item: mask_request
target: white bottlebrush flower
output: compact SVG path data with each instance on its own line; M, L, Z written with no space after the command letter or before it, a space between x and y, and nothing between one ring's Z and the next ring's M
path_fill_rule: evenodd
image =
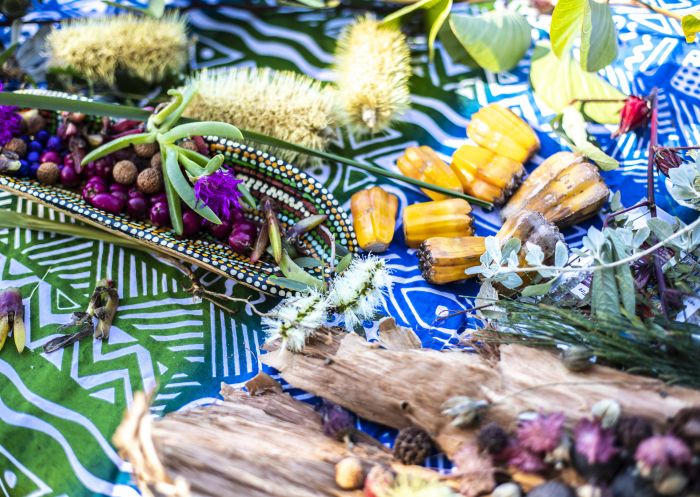
M381 297L384 291L390 287L390 277L383 260L373 256L355 259L346 271L334 280L328 299L333 310L343 316L346 328L351 331L361 324L365 320L373 317L377 308L381 303Z
M281 339L283 348L293 352L298 352L302 350L307 340L326 320L328 308L327 300L322 294L315 290L311 290L298 296L289 297L284 300L261 320L269 341Z

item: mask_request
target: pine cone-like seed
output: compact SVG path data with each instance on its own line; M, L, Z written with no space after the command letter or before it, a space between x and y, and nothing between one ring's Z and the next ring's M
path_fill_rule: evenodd
M400 430L396 438L393 451L394 458L404 464L411 465L422 464L432 451L433 443L429 434L423 429L416 427L408 427Z

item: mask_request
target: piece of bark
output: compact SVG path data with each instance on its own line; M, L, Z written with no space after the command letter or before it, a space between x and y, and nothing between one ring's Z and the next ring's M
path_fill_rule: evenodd
M507 428L514 429L518 414L524 411L564 412L569 423L590 415L591 406L601 399L613 399L619 402L624 414L644 416L660 425L683 407L700 404L700 392L685 388L671 387L659 381L629 374L610 368L595 366L585 374L568 371L555 354L545 350L515 345L501 346L499 360L481 358L478 354L457 351L411 350L388 350L367 342L356 334L344 334L335 330L330 330L313 340L299 354L281 353L274 343L267 347L271 352L260 357L264 363L280 371L284 379L292 385L337 403L367 419L399 429L413 424L426 430L449 457L453 457L463 443L474 440L476 429L460 429L451 425L451 419L441 413L441 405L452 396L466 396L494 404L484 415L485 419L495 421Z
M393 317L387 317L380 320L378 326L380 344L385 348L395 350L421 349L422 345L420 339L411 329L398 326Z

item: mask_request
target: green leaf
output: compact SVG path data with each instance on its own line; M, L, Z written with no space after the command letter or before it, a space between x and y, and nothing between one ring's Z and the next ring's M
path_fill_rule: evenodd
M688 14L682 17L681 23L684 34L688 43L691 43L695 41L697 33L700 32L700 12L696 12L694 13Z
M495 10L480 15L472 16L460 14L450 14L450 25L455 36L473 60L480 66L493 72L507 71L515 67L525 54L531 43L531 29L526 19L520 14L504 10Z
M336 274L339 274L343 272L349 266L352 261L353 257L351 253L347 253L339 262L335 269Z
M607 171L616 169L619 165L618 161L609 156L589 141L587 130L587 124L581 112L572 105L564 109L562 120L562 127L567 136L571 141L574 150L592 160L603 170Z
M161 136L160 139L165 143L170 144L182 139L194 136L214 136L236 140L242 140L243 136L239 130L234 126L230 124L221 122L196 122L183 124L176 127Z
M580 62L582 69L591 72L598 71L613 62L617 56L617 35L610 6L607 2L600 2L596 0L559 0L553 12L550 33L553 51L559 57L568 56L572 43L578 35L581 39Z
M600 317L607 315L620 315L620 310L619 297L615 269L605 269L594 272L591 288L591 301L592 311L595 316Z
M247 187L244 183L239 183L237 187L242 196L243 199L251 208L255 210L258 208L257 203L255 199L252 195Z
M183 225L181 207L181 203L176 191L171 182L166 167L163 167L162 170L165 189L167 198L171 221L173 229L176 233L181 235L183 232ZM170 160L174 160L170 157L174 153L166 147L161 146L160 149L163 163L166 164ZM177 157L175 154L174 159L177 165Z
M190 176L196 178L205 174L205 169L178 150L183 150L179 147L172 148L177 152L178 160L182 165Z
M295 291L301 292L309 289L310 286L315 286L299 282L293 279L275 276L270 276L269 279L270 283L277 285L277 286Z
M1 66L14 54L16 50L19 46L19 42L14 42L16 43L13 43L6 49L0 54L0 66Z
M283 250L279 265L280 271L288 278L308 286L314 287L319 289L323 289L323 282L307 273L292 260L287 252Z
M594 99L619 100L619 102L587 103L583 109L586 115L594 121L603 124L614 124L619 123L621 107L626 96L621 92L594 73L587 73L570 56L565 54L560 60L555 54L543 45L538 45L533 56L530 75L530 81L537 97L556 113L560 113L575 100L590 100ZM577 102L576 106L581 110L582 104Z
M128 135L113 140L93 150L85 156L81 163L83 165L122 149L132 145L155 142L155 136L149 133L142 133L138 134Z
M428 32L428 42L429 56L432 61L434 53L434 44L437 37L438 33L448 17L452 6L453 0L420 0L402 8L384 18L381 22L382 25L398 28L402 18L419 10L426 10L425 19Z
M631 315L635 315L636 305L636 296L634 282L634 278L630 264L626 264L615 268L615 274L620 298L622 303L622 307ZM627 250L622 239L618 235L613 229L607 229L606 232L612 243L614 255L614 260L619 260L625 258L631 250Z
M165 9L164 0L150 0L147 8L140 7L109 0L101 0L106 4L120 9L132 11L158 19L163 16Z
M312 257L300 257L292 260L300 267L306 269L312 268L321 267L323 263L319 259Z
M547 294L551 288L554 281L553 279L544 283L534 285L530 285L524 288L520 294L524 297L530 297L541 296Z

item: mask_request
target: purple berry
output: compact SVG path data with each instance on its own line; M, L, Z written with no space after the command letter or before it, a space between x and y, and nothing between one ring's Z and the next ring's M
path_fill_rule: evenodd
M35 178L37 174L38 168L39 170L40 165L38 162L34 162L29 166L30 177Z
M122 210L126 202L121 198L112 194L106 193L98 193L91 197L90 203L94 206L107 212L114 214L119 214Z
M39 162L41 156L40 152L36 151L32 151L27 155L26 159L31 163Z
M80 181L79 175L75 170L73 166L67 165L62 168L60 178L61 184L67 187L74 187L78 185Z
M168 204L167 195L166 193L162 192L151 196L150 199L151 205L155 205L157 203L163 203Z
M21 177L26 177L30 175L30 167L27 161L25 160L20 160L20 167L18 171L17 170L17 175Z
M43 130L38 131L36 135L35 136L36 140L40 142L42 144L46 144L50 136L49 132L46 130L41 129ZM56 161L51 161L54 162Z
M97 175L103 178L107 179L111 179L112 173L113 164L112 160L106 157L101 158L95 161L95 166Z
M108 185L106 181L102 178L98 176L94 176L94 177L89 178L86 183L86 185L95 184L100 184L104 186L105 187L105 191L108 191Z
M163 202L157 202L159 203L154 203L150 209L149 215L150 221L154 224L158 226L165 226L169 225L170 219L169 209L167 204Z
M97 171L95 162L89 162L83 169L83 170L85 177L90 178L97 177Z
M135 219L140 220L146 218L148 213L148 204L144 196L135 196L128 199L126 205L126 211L128 216Z
M40 142L36 141L31 141L28 147L31 152L36 152L41 153L39 152L43 151L43 146Z
M188 211L183 212L182 218L183 222L183 235L188 236L194 235L199 232L202 226L202 218L195 212L191 210L186 210Z
M211 235L220 240L226 240L230 235L232 230L232 226L230 222L226 221L222 221L222 223L217 225L209 221L205 221L205 226L208 230Z
M115 182L116 183L111 183L109 186L110 192L114 193L118 191L118 192L122 193L126 196L128 196L128 192L129 188L125 185L120 184Z
M127 193L129 198L138 197L140 197L146 200L146 198L143 193L139 192L136 186L132 186L128 191Z
M64 166L69 165L73 167L75 167L75 161L72 154L67 154L63 156L62 162Z
M255 242L257 229L256 229L254 224L246 220L240 220L233 227L230 235L228 241L229 246L234 249L234 251L241 253L248 253Z
M93 182L88 182L83 188L82 192L82 196L84 200L90 203L95 196L102 193L106 193L108 190L106 185L104 182L100 183L100 182L95 181Z
M51 150L47 150L41 154L40 159L40 163L50 162L58 164L62 163L60 155L55 151Z
M50 137L47 141L46 147L50 150L54 150L59 151L62 147L62 141L60 137L54 135Z
M136 155L131 146L126 148L121 149L114 152L110 155L116 163L122 160L129 160L133 162L136 157Z

